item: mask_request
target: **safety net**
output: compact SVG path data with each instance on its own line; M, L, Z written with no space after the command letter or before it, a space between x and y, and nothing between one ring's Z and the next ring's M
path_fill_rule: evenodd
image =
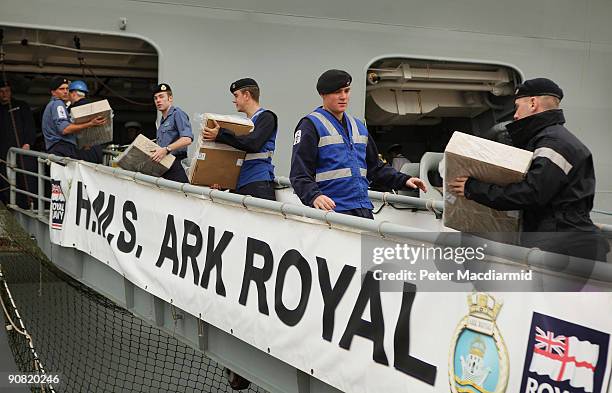
M224 368L200 351L178 340L171 333L151 325L97 292L64 273L54 266L14 219L11 213L0 204L0 289L6 333L15 362L21 372L34 372L59 375L60 384L42 387L31 387L32 391L85 392L232 392L224 373ZM246 392L265 392L252 383Z

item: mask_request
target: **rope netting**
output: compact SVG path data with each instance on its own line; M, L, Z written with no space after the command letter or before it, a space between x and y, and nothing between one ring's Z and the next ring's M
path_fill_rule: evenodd
M41 370L61 376L61 384L52 387L57 392L232 392L224 374L224 368L197 350L183 343L167 332L140 319L125 309L59 270L53 265L13 218L11 214L0 203L0 295L14 324L19 328L21 323L28 335L21 334L14 327L6 331L15 362L21 372L35 372ZM249 392L265 392L252 383ZM6 326L11 324L4 311L0 308ZM43 391L34 387L31 391Z

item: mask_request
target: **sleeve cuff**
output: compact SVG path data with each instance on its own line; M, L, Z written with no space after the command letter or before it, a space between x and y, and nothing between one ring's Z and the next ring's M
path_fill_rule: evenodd
M58 129L59 129L62 134L66 128L70 125L73 124L68 121L61 121L58 125Z
M218 135L235 135L231 130L224 128L220 128L219 131Z
M315 199L319 197L320 195L324 195L320 192L317 192L311 199L309 205L310 206L312 207Z
M468 177L467 181L465 182L464 189L464 196L468 199L473 199L471 198L472 190L471 192L471 187L476 186L478 180Z
M400 180L398 180L397 188L395 189L401 190L399 189L410 190L415 190L406 185L406 183L410 178L410 176L406 174L397 172L402 176L400 176Z

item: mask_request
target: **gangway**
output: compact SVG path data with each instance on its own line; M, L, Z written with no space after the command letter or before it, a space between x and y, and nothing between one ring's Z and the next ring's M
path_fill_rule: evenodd
M557 255L460 234L381 220L369 220L313 209L291 202L291 196L276 202L166 180L107 166L89 164L42 153L12 148L9 152L8 174L11 185L11 208L24 229L35 238L40 248L59 268L141 318L172 333L175 337L272 392L336 392L407 391L434 392L459 391L469 381L492 392L537 391L558 386L528 370L537 353L532 350L537 325L542 323L574 334L579 343L588 341L598 348L587 383L570 378L567 383L586 383L600 393L609 390L612 365L612 319L604 309L612 304L612 265L604 263L561 263ZM475 246L486 243L483 260L501 273L532 271L536 280L498 287L454 280L428 285L403 279L386 287L375 278L376 262L368 257L376 249L393 249L399 244L409 244L415 248ZM441 204L403 196L371 192L372 199L425 209L414 213L435 222ZM38 194L16 188L17 172L38 177ZM16 167L18 154L37 158L37 174ZM35 199L35 209L20 209L16 204L17 192ZM483 368L469 372L463 360L480 353ZM430 273L445 273L436 261L423 261ZM575 292L551 292L560 288L574 288ZM50 182L52 193L44 195Z

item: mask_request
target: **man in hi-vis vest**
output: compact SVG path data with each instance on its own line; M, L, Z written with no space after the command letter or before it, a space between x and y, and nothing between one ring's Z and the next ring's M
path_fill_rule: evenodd
M373 219L373 206L368 196L368 186L371 180L394 189L411 188L419 188L426 191L426 186L421 179L400 173L380 160L376 146L363 123L345 112L349 102L351 77L347 72L339 70L328 70L319 77L316 88L322 99L323 104L301 120L295 130L290 177L291 183L296 193L304 204L319 209Z
M236 135L230 130L223 128L215 121L214 128L204 127L202 134L205 140L221 142L247 152L240 173L235 193L271 200L276 200L274 186L274 167L272 160L275 148L275 143L277 132L277 117L272 111L262 108L259 103L260 89L256 81L251 78L242 78L230 84L230 92L234 97L233 102L238 112L244 113L254 122L254 129L247 135Z

